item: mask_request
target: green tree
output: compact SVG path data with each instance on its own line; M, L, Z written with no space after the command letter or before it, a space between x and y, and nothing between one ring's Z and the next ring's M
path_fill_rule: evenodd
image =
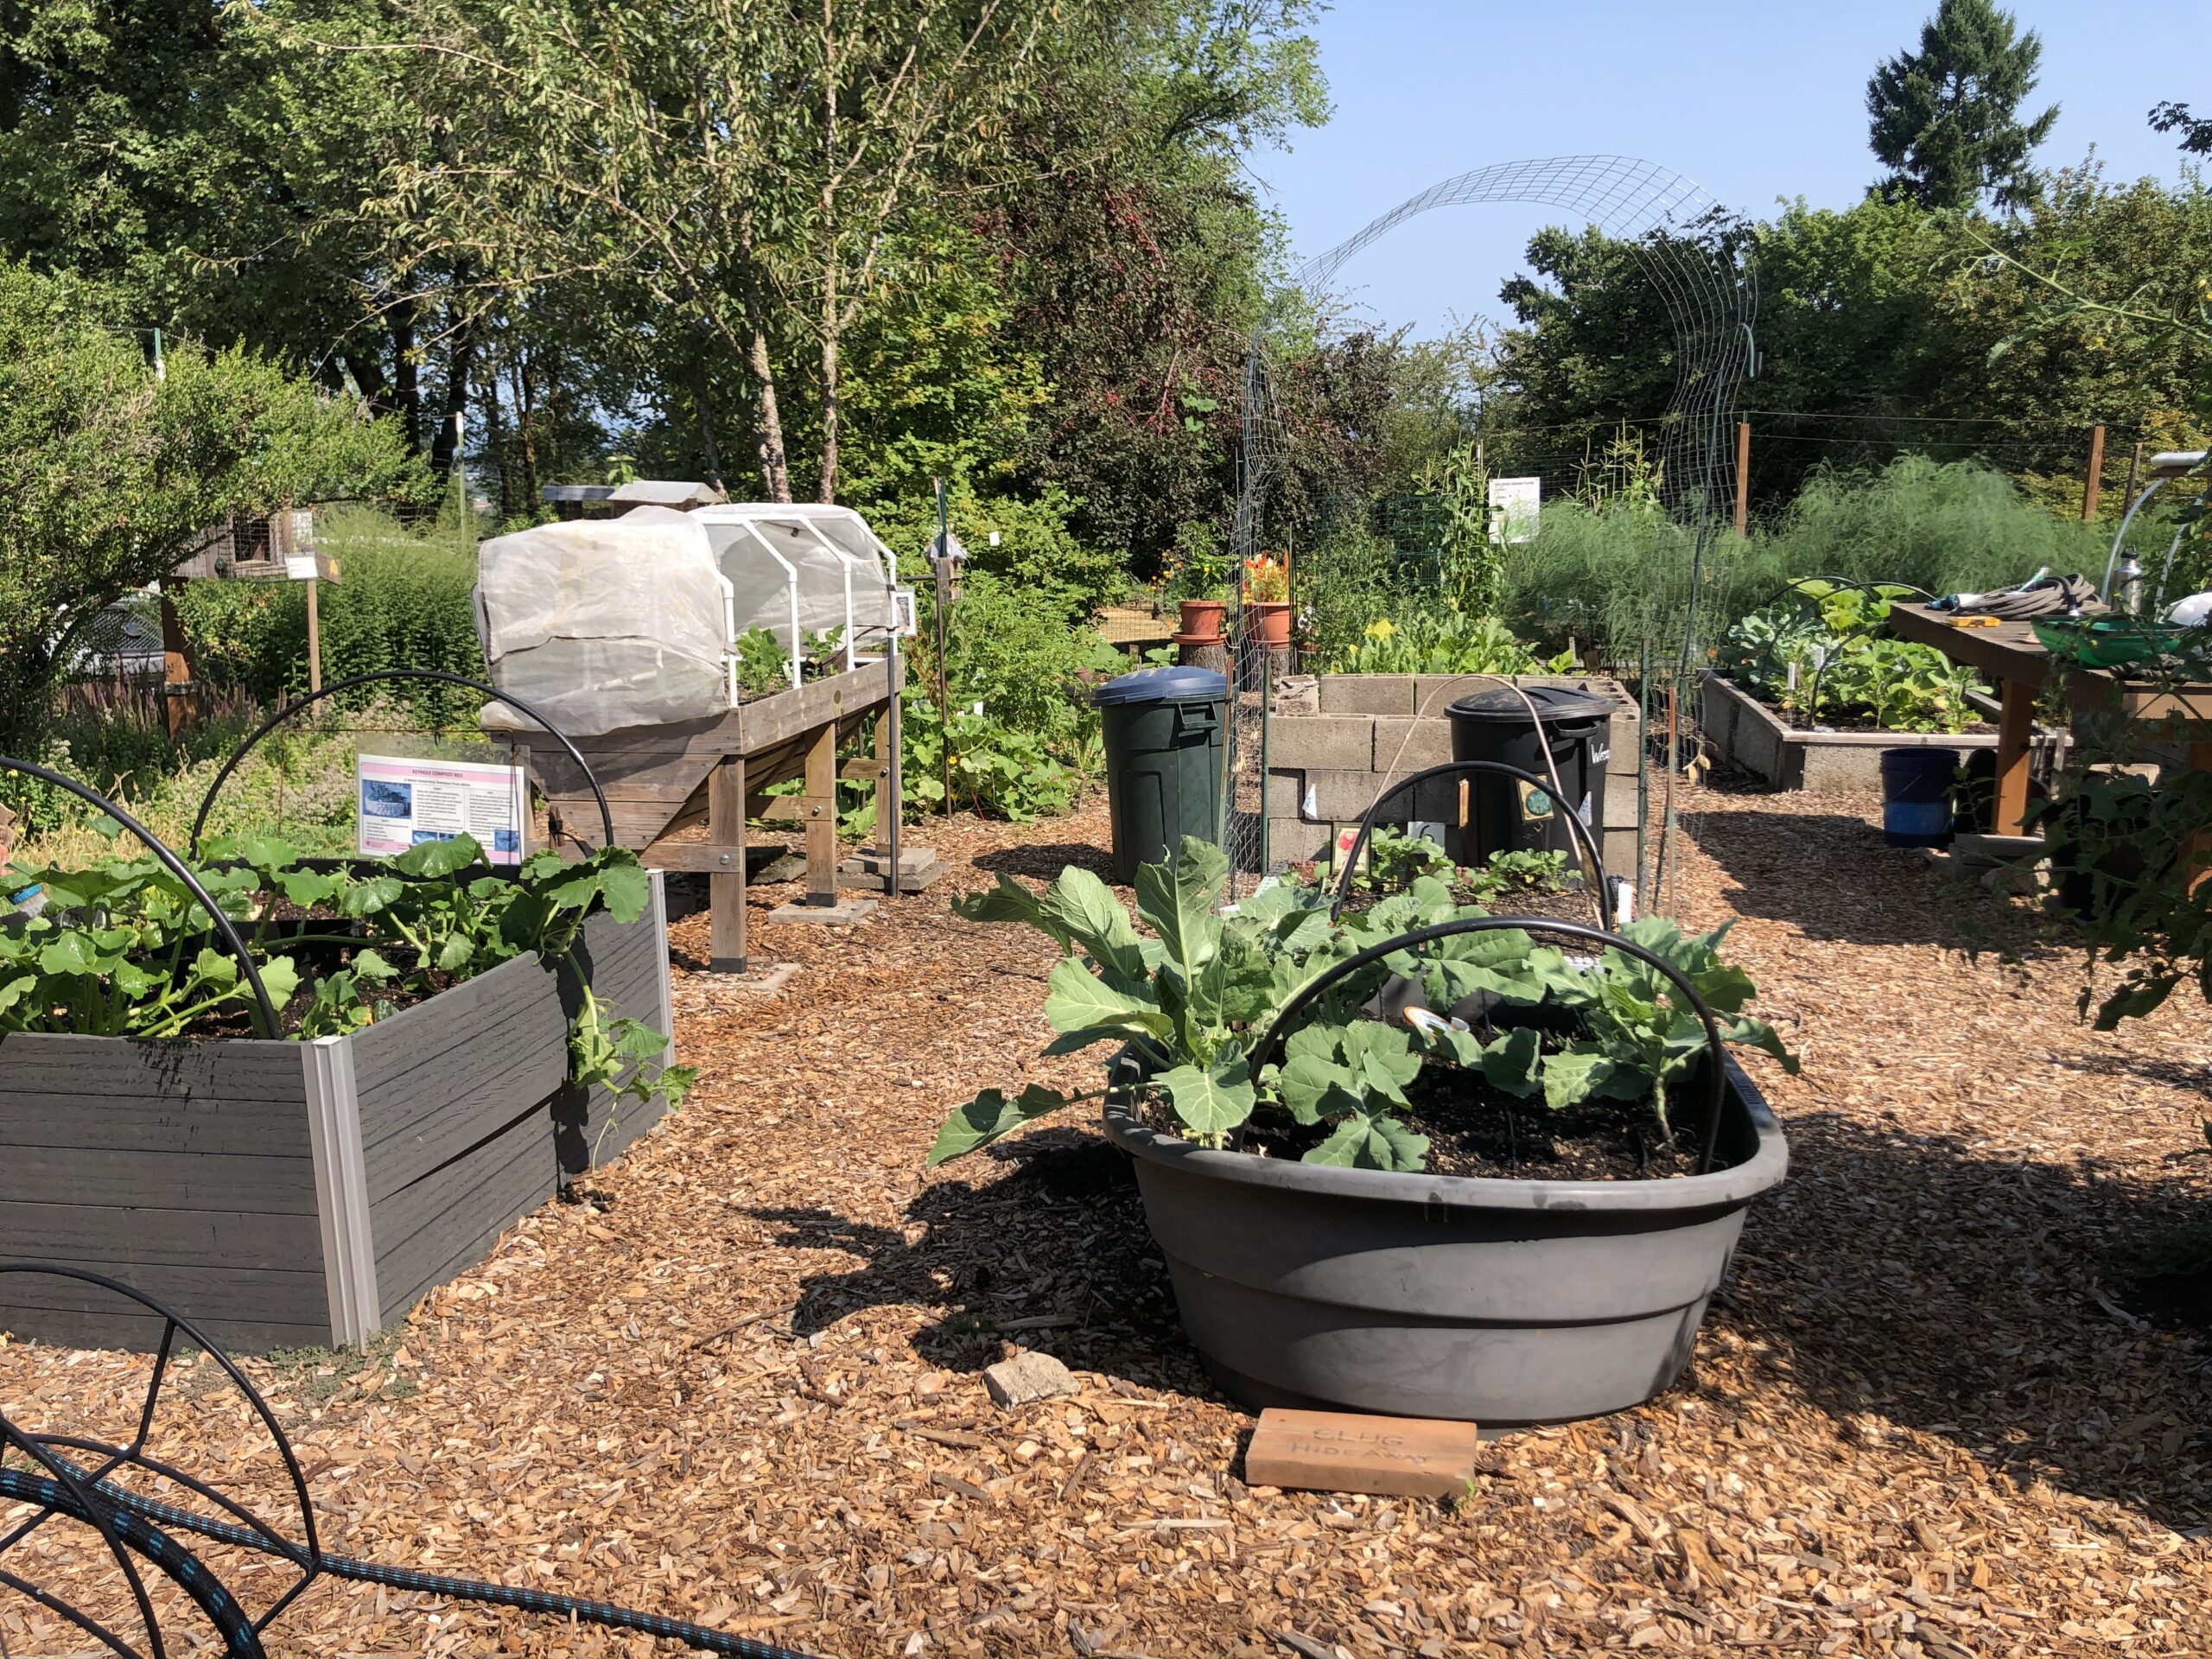
M106 605L162 579L184 556L196 535L222 518L333 494L378 494L420 486L420 474L391 421L364 421L354 409L242 347L211 353L181 340L168 350L165 376L156 378L130 333L105 321L93 294L14 264L0 264L0 748L34 740L54 681L70 659L78 632Z
M2212 156L2212 117L2196 118L2188 105L2169 100L2155 106L2149 115L2153 130L2160 132L2178 131L2182 136L2178 141L2178 146L2183 152Z
M1965 208L1991 194L2000 207L2017 205L2032 195L2037 180L2029 155L2047 137L2059 113L2056 105L2023 122L2019 108L2037 85L2042 42L2034 30L2018 33L2015 17L1986 0L1942 0L1936 16L1923 26L1918 52L1902 53L1881 64L1868 82L1866 99L1872 151L1893 172L1885 188L1935 208Z

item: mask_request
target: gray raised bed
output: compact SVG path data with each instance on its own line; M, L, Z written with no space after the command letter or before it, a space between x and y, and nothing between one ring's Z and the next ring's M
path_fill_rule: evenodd
M1924 734L1889 731L1814 732L1785 725L1774 711L1714 670L1703 675L1700 725L1730 764L1784 790L1881 792L1880 753L1889 748L1938 747L1967 753L1997 748L1996 734ZM2063 763L2067 741L2063 734L2038 731L2030 745L2039 774Z
M1749 1204L1783 1180L1788 1159L1782 1131L1756 1087L1731 1060L1714 1172L1679 1179L1610 1182L1520 1181L1332 1167L1201 1147L1144 1127L1125 1096L1110 1097L1104 1114L1108 1136L1134 1156L1149 1227L1166 1261L1182 1322L1211 1374L1226 1392L1248 1407L1322 1407L1506 1426L1579 1419L1628 1408L1669 1387L1687 1363L1710 1297L1724 1279Z
M248 1039L196 1042L16 1033L0 1040L0 1259L31 1258L99 1270L167 1301L226 1347L245 1351L355 1341L397 1319L423 1294L482 1260L506 1225L555 1193L564 1178L613 1156L651 1126L658 1112L626 1101L609 1128L610 1096L568 1084L567 1025L576 981L523 957L356 1033L303 1043ZM626 925L601 912L586 923L575 959L599 998L620 1014L672 1032L664 883L656 873L649 911ZM145 1346L160 1337L159 1321L117 1312L115 1299L35 1274L0 1279L0 1327L19 1338L78 1345Z

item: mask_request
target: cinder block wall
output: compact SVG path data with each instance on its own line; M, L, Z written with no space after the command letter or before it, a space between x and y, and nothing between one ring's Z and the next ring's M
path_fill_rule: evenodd
M1495 686L1496 680L1463 676L1344 675L1319 677L1317 713L1313 694L1278 694L1270 713L1266 803L1271 859L1300 861L1325 856L1339 827L1354 826L1388 782L1453 759L1446 706L1456 698ZM1635 863L1637 769L1642 736L1637 705L1618 682L1607 678L1528 676L1515 683L1573 688L1613 700L1604 785L1591 804L1607 870L1632 875ZM1386 810L1390 821L1458 822L1457 781L1444 779L1418 787Z

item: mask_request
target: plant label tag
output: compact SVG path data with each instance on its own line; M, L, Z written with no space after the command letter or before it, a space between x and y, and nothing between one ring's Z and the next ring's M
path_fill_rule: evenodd
M493 866L517 867L524 855L530 815L527 778L523 767L482 763L363 755L357 756L357 849L365 856L389 856L405 852L413 845L466 834L475 838Z
M1465 1492L1479 1464L1478 1427L1471 1422L1388 1417L1348 1413L1269 1408L1263 1410L1245 1457L1244 1480L1250 1484L1340 1492L1437 1497Z
M1351 856L1354 844L1358 839L1358 829L1357 825L1341 827L1337 830L1332 848L1332 868L1340 874ZM1357 867L1363 870L1367 865L1369 849L1362 845Z
M1524 821L1537 822L1548 821L1554 814L1554 803L1548 791L1524 782L1517 784Z

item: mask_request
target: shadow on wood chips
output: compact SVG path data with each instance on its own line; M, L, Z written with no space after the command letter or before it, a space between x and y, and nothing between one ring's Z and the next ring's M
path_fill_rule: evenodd
M825 1209L761 1207L749 1213L783 1230L776 1243L791 1249L845 1251L859 1261L855 1268L803 1277L790 1328L804 1338L869 1308L926 1306L935 1313L912 1337L916 1356L948 1370L975 1371L999 1359L1007 1338L1047 1351L1071 1366L1149 1386L1205 1392L1205 1376L1178 1326L1164 1264L1152 1250L1128 1157L1094 1134L1053 1128L985 1154L1007 1171L996 1179L925 1185L905 1210L906 1230L856 1222Z

